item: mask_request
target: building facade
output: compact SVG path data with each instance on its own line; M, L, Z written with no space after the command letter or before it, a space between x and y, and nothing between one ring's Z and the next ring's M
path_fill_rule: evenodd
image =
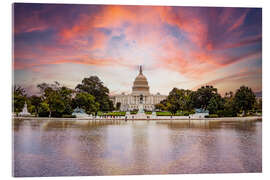
M162 95L159 93L155 94L151 94L150 92L150 88L148 84L147 78L143 75L142 70L142 66L140 66L139 73L137 77L135 79L133 83L132 92L131 94L125 94L123 93L119 95L114 95L109 98L113 101L115 108L117 103L121 103L120 110L123 111L129 111L138 109L138 107L140 103L140 99L142 98L142 103L145 110L152 111L155 109L155 104L157 104L161 101L167 98L167 96L166 95Z

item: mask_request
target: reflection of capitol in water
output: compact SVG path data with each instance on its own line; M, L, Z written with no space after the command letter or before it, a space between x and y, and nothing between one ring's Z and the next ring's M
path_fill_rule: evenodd
M70 121L58 119L52 120L31 119L33 120L14 119L13 123L14 141L14 154L13 158L14 172L14 176L18 177L47 176L72 176L76 175L81 176L114 175L165 174L196 173L239 173L262 172L262 122L254 120L250 121L243 121L235 120L229 121L225 119L219 121L215 120L173 120L155 121L151 120L147 121L141 120L132 121L114 120L110 119L104 120L76 120Z
M142 70L142 66L140 66L140 69L139 74L134 81L131 94L126 94L122 93L121 95L115 95L110 97L114 104L115 107L118 102L122 103L121 104L120 109L122 111L132 110L135 109L139 109L140 99L142 96L142 102L144 109L152 111L155 108L154 105L159 103L167 97L166 95L160 95L162 94L158 93L155 95L150 93L147 78L143 75Z

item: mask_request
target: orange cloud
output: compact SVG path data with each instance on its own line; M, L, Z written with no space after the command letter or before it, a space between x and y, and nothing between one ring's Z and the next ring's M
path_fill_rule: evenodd
M109 36L98 30L100 28L105 28L115 30L115 32L124 25L123 31L127 37L127 40L135 40L140 44L146 44L147 42L156 43L152 40L160 40L161 34L160 36L160 32L155 31L151 31L151 36L145 36L145 26L150 24L156 27L152 29L159 28L161 25L158 19L159 15L157 10L160 7L155 7L151 8L142 6L138 8L133 6L104 6L97 14L93 15L82 15L79 19L77 23L73 27L69 28L62 29L59 34L61 42L65 42L71 40L77 39L86 35L89 35L93 37L93 41L90 48L92 49L103 48L109 37ZM144 31L140 33L141 27L137 27L142 24L144 27ZM147 14L144 16L138 16L138 14ZM158 37L160 38L152 38L154 37Z
M213 70L252 56L252 54L245 54L240 56L234 57L225 54L213 54L212 51L243 46L261 41L261 36L230 43L222 42L214 43L215 36L213 42L209 35L209 28L206 20L194 12L190 13L191 9L170 7L128 6L114 6L104 6L98 11L93 14L82 14L71 26L59 26L59 41L61 46L64 45L70 46L61 48L46 46L40 46L39 50L48 52L46 57L38 57L40 54L27 53L22 51L15 54L15 58L38 58L41 64L48 64L71 63L84 64L100 66L109 66L115 63L128 66L125 60L119 60L113 59L104 51L109 39L117 33L124 33L126 41L136 41L138 47L147 50L149 49L156 53L151 54L156 61L157 66L161 65L184 75L191 77L199 77L208 72ZM177 27L187 35L188 39L200 48L195 48L187 45L188 50L181 49L184 45L179 43L177 39L163 29L163 24L169 24ZM40 26L36 26L41 17L37 13L33 18L33 26L27 25L23 28L18 25L18 29L31 32L37 30L41 30L47 27L46 23L41 21ZM228 28L227 26L228 31L235 31L238 27L242 26L248 12L247 11ZM226 24L234 8L230 8L222 14L223 18L220 18L220 22L216 22L217 26ZM93 58L93 55L81 56L82 52L84 53L97 49L101 50L101 58ZM112 35L105 34L100 28L111 29ZM229 37L238 37L240 32L232 32ZM14 68L23 68L23 63L17 63Z
M112 65L116 63L115 60L109 59L97 59L91 58L87 56L78 56L76 59L76 57L69 59L65 59L57 60L53 62L50 63L53 64L61 64L66 63L83 64L90 65L101 66L105 66Z
M138 20L137 14L133 11L131 10L135 10L135 8L131 6L124 6L126 7L120 6L105 6L101 12L95 17L93 21L94 23L94 27L99 28L108 27L112 28L113 27L118 27L122 25L123 21L134 22Z

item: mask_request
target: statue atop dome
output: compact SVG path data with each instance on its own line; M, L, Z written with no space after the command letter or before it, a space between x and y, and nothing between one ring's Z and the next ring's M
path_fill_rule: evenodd
M142 65L140 65L139 68L139 73L142 74Z

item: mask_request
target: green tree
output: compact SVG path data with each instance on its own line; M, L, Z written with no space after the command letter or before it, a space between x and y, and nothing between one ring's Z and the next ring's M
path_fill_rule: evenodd
M112 111L113 109L113 104L111 100L109 98L109 90L97 76L91 76L88 78L84 78L82 81L82 83L77 85L76 88L79 92L85 92L90 94L94 96L95 97L95 101L99 103L100 105L100 110L103 111Z
M255 103L254 108L256 112L260 112L261 114L262 110L262 98L260 98L256 100Z
M64 86L63 85L60 89L59 87L59 93L60 97L64 104L65 108L63 112L63 114L70 115L72 114L73 110L71 105L72 103L72 96L73 90L70 89Z
M182 111L182 106L181 101L184 95L183 96L184 92L183 91L177 88L173 88L169 93L167 100L168 103L167 104L168 109L170 112L174 112L175 110L175 113L172 114L174 114L177 112L176 111L181 109Z
M17 95L26 96L26 93L24 88L18 85L15 85L13 91L14 95Z
M168 99L167 98L163 100L159 103L163 105L163 109L160 110L167 110L167 105Z
M192 108L192 102L191 95L192 91L188 90L181 89L175 88L173 88L172 91L171 90L167 99L167 103L168 102L172 105L178 110L184 111L185 110L191 110Z
M178 111L190 111L194 108L193 105L192 99L193 91L189 90L180 89L176 88L173 88L170 92L167 98L163 100L159 103L155 105L155 108L158 109L163 110L167 110L173 113L174 114Z
M254 106L256 100L255 95L251 88L244 86L242 86L236 91L234 99L236 107L240 110L243 111L244 115L246 115L247 111L252 109Z
M167 106L166 104L167 108L167 110L173 114L174 116L178 110L178 108L177 103L172 100L173 101L167 102Z
M212 114L217 114L219 110L223 110L224 108L224 103L225 103L221 96L219 94L215 94L210 100L208 106L207 105L207 110L209 110L209 113Z
M57 82L53 83L55 84L50 84L44 83L40 84L37 86L40 90L42 94L42 102L45 102L49 107L49 117L60 117L64 114L71 114L72 112L71 104L72 100L71 98L72 96L72 90L66 87L62 86Z
M156 104L155 105L155 109L158 110L162 110L162 111L166 110L166 106L164 104L160 103Z
M225 98L230 99L234 97L234 95L232 91L228 92L225 93Z
M38 111L41 103L42 101L41 97L34 95L29 98L30 103L33 107L35 116L39 115L38 114Z
M48 117L50 113L50 109L48 104L45 102L41 102L39 107L38 114L40 117Z
M26 99L26 94L24 88L20 87L22 86L15 85L13 89L13 112L17 113L16 114L22 111L23 108L27 98Z
M109 111L111 111L115 110L114 106L113 101L109 99L108 101L109 105Z
M57 91L59 88L59 84L60 83L56 82L53 84L49 84L45 83L39 84L37 86L40 90L42 94L42 97L43 103L46 103L48 105L49 117L50 117L56 113L52 114L52 112L56 109L53 109L58 107L55 105L59 103L59 100L57 95ZM42 108L46 106L45 105L46 104L41 104L43 105ZM58 103L55 103L56 100ZM62 111L62 109L59 110Z
M193 110L194 108L192 100L192 96L194 92L190 90L184 90L184 97L181 99L179 100L182 100L182 109L185 111L189 111L189 112Z
M233 98L229 99L227 99L225 100L224 109L224 116L229 117L233 117L237 116L237 112L238 112L237 108L235 104L235 100L234 102Z
M51 115L49 116L52 117L50 116L55 117L62 117L63 113L64 115L65 108L65 104L59 96L58 97L56 93L55 96L50 97L50 100L48 102L50 110Z
M80 108L83 108L86 112L88 114L96 113L98 111L99 107L99 103L97 102L95 102L95 97L89 94L84 92L81 92L77 94L76 95L74 99L75 105Z
M116 110L120 110L121 104L121 102L117 102L116 105Z
M195 108L198 108L207 109L208 104L209 106L210 99L214 96L218 94L217 92L217 88L212 87L214 86L205 85L207 86L203 86L193 93L192 98L192 102Z

